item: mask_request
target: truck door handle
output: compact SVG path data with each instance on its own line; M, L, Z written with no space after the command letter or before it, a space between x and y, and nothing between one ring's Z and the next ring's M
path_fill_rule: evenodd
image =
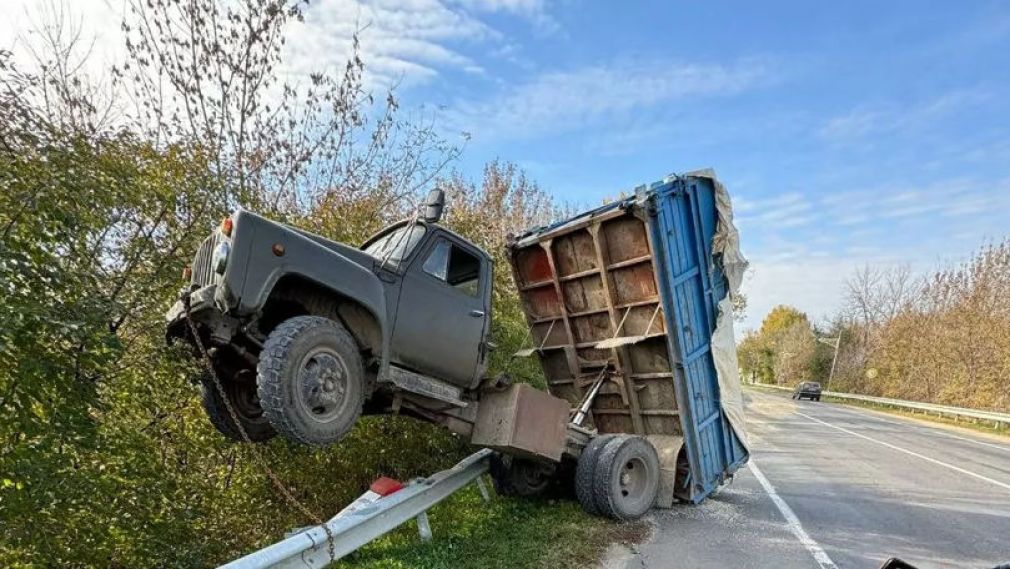
M469 312L470 316L477 318L481 318L485 315L484 311L474 309Z

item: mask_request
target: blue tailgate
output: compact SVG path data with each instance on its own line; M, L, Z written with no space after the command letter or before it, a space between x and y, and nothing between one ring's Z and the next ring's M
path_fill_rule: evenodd
M701 501L747 460L748 454L731 427L720 405L719 388L710 340L716 325L717 306L727 293L727 283L718 260L712 261L712 244L717 218L713 183L710 178L687 176L667 179L651 186L650 228L663 311L667 316L667 329L676 332L667 335L670 356L675 372L675 387L690 472L689 489L677 489L695 503Z

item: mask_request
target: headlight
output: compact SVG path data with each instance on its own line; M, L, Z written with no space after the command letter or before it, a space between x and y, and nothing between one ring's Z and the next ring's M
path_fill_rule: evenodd
M216 273L223 275L225 271L230 251L230 246L228 242L221 242L215 249L212 259L212 265Z

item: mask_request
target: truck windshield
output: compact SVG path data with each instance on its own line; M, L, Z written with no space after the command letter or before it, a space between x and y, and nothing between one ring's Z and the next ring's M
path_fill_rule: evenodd
M413 251L425 233L426 229L423 225L417 224L399 228L379 238L364 248L364 252L378 259L398 264Z

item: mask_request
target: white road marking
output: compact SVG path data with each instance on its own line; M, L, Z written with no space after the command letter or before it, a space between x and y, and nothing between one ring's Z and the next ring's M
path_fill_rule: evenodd
M857 437L861 438L907 454L980 480L982 480L1006 489L1010 491L1010 484L999 481L994 479L924 455L860 433L841 427L832 424L817 418L796 411L796 414L804 417L812 421L816 422Z
M775 489L758 467L752 456L747 465L785 519L788 527L797 538L811 554L822 569L837 569L837 566L818 543L810 537L791 508L777 493Z
M747 425L798 425L809 426L809 422L804 420L754 420L749 418L745 421Z
M853 408L846 408L841 406L842 405L833 405L832 409L837 409L863 418L868 417L881 422L912 428L918 430L942 435L946 437L989 447L1004 451L1010 452L1010 447L969 438L956 435L940 427L936 427L918 424L914 422L914 418L910 417L903 421L890 419L877 416L877 412L869 410L865 410L857 411Z
M879 416L883 412L844 403L828 402L817 405L828 405L831 409L862 418L868 418L885 423L901 426L931 434L938 434L946 437L992 448L1010 453L1010 446L987 442L954 434L939 425L935 426L921 424L913 417L906 417L891 415L887 418ZM753 422L760 425L759 421Z

